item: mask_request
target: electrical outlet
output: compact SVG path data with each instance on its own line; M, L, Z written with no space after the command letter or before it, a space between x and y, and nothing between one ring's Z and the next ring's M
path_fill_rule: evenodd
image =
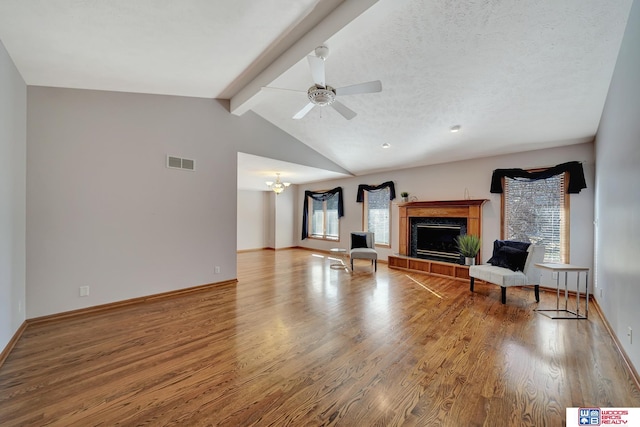
M221 271L220 266L215 266L214 271L215 274L220 274Z
M603 290L601 287L599 290L599 297L602 298L603 296Z
M632 329L629 325L628 329L628 333L627 334L629 342L629 344L632 344Z
M81 286L79 289L79 293L80 297L84 297L89 296L89 286Z

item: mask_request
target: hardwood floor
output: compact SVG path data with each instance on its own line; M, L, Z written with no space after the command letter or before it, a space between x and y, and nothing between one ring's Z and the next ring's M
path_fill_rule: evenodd
M536 313L532 289L509 289L507 305L500 304L500 287L476 283L476 293L469 293L468 283L390 269L380 263L376 274L367 262L356 262L355 273L332 269L326 254L302 250L246 252L238 255L239 282L196 293L28 327L0 370L0 426L224 425L235 426L330 425L353 426L563 426L566 406L639 407L640 395L595 310L590 311L590 320L553 320ZM542 292L540 305L554 305L554 294Z

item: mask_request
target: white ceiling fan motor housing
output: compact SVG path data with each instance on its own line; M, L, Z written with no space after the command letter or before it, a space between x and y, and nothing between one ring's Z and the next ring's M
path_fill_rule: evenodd
M334 89L330 85L325 88L315 85L309 88L308 93L308 99L314 104L320 106L324 106L331 105L335 100L336 94Z
M325 61L329 54L329 50L327 46L323 45L318 47L315 50L315 55Z

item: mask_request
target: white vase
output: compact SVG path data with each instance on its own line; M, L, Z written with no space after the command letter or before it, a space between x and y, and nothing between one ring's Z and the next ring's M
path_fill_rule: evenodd
M475 265L475 257L465 257L465 265L470 265L468 266Z

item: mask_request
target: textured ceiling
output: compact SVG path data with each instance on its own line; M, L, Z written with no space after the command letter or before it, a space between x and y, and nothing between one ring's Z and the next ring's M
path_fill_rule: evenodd
M291 120L291 116L306 103L304 94L264 91L254 111L355 174L562 145L592 140L596 132L631 2L588 1L578 0L523 2L494 0L455 2L444 0L380 1L326 42L331 51L326 63L327 83L335 87L376 79L383 82L383 93L346 96L340 100L359 114L349 122L329 108L314 108L303 120ZM302 60L268 86L305 89L312 84L306 61ZM453 134L448 129L459 124L462 132ZM384 142L392 145L387 149L380 148Z
M544 0L534 1L498 0L455 1L447 0L185 0L178 2L166 0L0 0L0 37L27 84L231 99L232 113L241 114L249 108L352 173L358 174L591 141L596 132L632 0ZM326 64L327 84L337 87L373 80L382 80L382 93L345 96L339 100L359 114L349 122L330 108L315 108L300 121L290 118L307 103L305 93L259 90L265 86L305 91L313 83L305 56L323 42L331 48ZM460 124L461 132L452 135L448 128ZM306 175L302 183L317 180ZM387 149L380 148L384 142L392 145Z

